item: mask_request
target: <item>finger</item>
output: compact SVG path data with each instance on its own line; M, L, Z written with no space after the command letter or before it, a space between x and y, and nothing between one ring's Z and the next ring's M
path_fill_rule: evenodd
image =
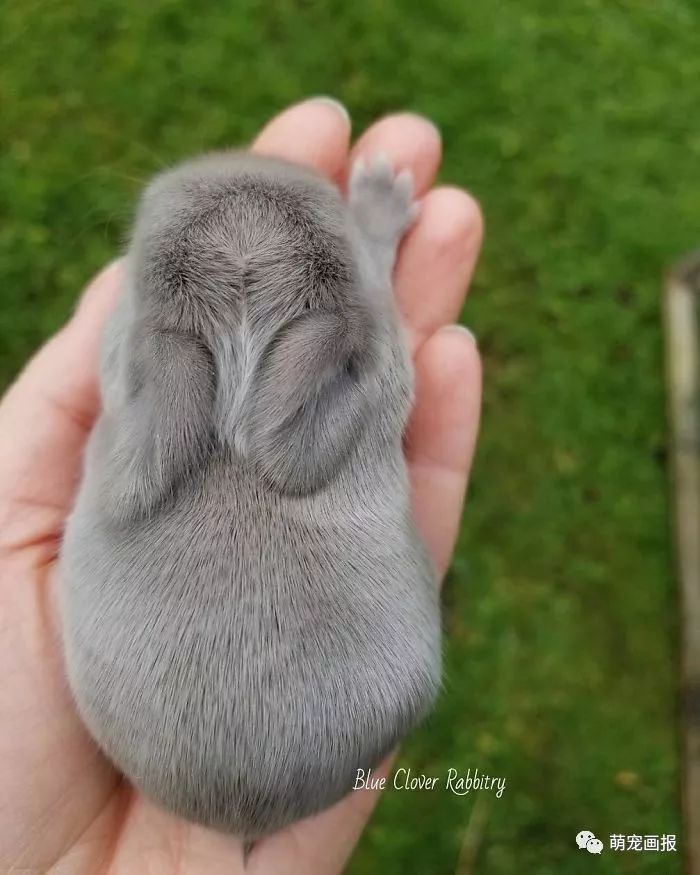
M11 549L26 546L24 539L29 537L37 545L58 532L78 479L83 445L98 409L97 365L99 341L104 323L117 298L122 278L122 265L118 262L109 266L93 281L83 297L73 317L62 330L43 347L28 364L0 404L0 527L3 549Z
M483 222L479 205L468 193L458 188L442 187L430 191L420 204L419 218L404 240L395 271L395 284L397 303L404 322L408 328L411 346L414 350L439 328L455 321L458 317L479 255L483 234Z
M134 793L131 798L126 821L122 826L120 841L116 844L109 868L111 873L131 873L142 872L149 868L154 872L178 872L190 875L242 875L246 870L244 863L242 842L239 838L212 830L193 823L186 823L171 815L149 800ZM143 865L145 859L152 860L152 868Z
M360 836L380 796L380 789L363 788L354 791L334 806L263 840L253 848L245 871L251 875L266 875L273 872L277 875L295 875L300 872L310 875L334 875L342 871ZM378 768L372 770L373 779L386 778L395 755L391 753Z
M387 116L374 124L360 137L351 152L351 164L359 158L370 159L381 152L387 156L396 170L410 169L413 177L415 195L420 196L425 193L432 184L441 160L441 136L435 125L427 119L411 113L401 113Z
M271 120L264 128L252 145L251 150L258 154L281 158L312 167L331 179L337 180L343 175L347 162L351 126L348 113L342 105L331 98L317 97L292 106Z
M416 360L416 401L406 438L406 454L410 474L414 514L417 524L441 577L447 568L456 539L467 482L475 447L479 421L481 394L481 366L477 347L470 333L459 326L446 326L432 336L420 350Z

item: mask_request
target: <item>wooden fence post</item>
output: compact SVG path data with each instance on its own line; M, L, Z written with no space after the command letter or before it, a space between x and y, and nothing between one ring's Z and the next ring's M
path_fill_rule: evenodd
M700 252L678 265L667 280L664 299L669 408L672 433L671 453L673 468L676 549L681 617L681 693L682 699L684 840L686 871L700 874L700 344L698 331L700 322Z

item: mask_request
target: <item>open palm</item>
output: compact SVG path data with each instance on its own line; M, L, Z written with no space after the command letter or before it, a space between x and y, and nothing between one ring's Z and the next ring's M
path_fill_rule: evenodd
M245 865L240 841L176 819L139 795L96 749L77 717L64 676L55 598L56 562L63 527L80 476L82 451L98 410L97 351L102 326L119 293L122 274L118 261L94 279L72 319L33 359L0 404L0 661L4 676L0 691L0 867L2 871L77 873L266 873L336 873L343 867L377 799L374 790L357 791L327 811L256 843ZM440 139L432 124L408 113L386 117L368 129L350 150L350 124L338 106L321 98L294 106L271 121L253 144L253 150L308 164L342 185L351 160L360 155L387 154L397 168L411 167L421 204L419 219L403 243L394 277L398 306L408 330L416 367L417 399L406 442L416 520L442 576L453 547L477 430L480 400L479 354L469 334L451 324L458 315L481 243L481 217L476 203L461 189L431 188L440 160Z

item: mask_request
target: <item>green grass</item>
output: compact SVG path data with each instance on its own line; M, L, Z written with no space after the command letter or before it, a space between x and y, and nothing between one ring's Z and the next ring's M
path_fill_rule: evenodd
M475 871L489 873L679 872L679 855L646 853L588 855L574 849L573 836L585 827L606 839L610 833L680 833L675 713L677 623L670 546L659 288L665 267L700 241L699 6L691 0L506 0L502 2L359 0L342 5L310 0L217 4L217 12L195 2L15 2L5 3L0 59L0 172L1 380L9 379L33 349L66 317L81 286L95 269L116 253L140 184L157 168L200 150L245 141L271 113L306 94L331 93L347 102L358 130L387 109L408 108L433 116L445 135L444 179L470 188L483 203L488 231L485 253L463 318L478 334L486 369L484 426L459 548L446 588L447 689L433 718L404 748L403 763L433 775L470 767L507 777L507 791L491 805ZM350 873L453 873L475 797L388 791L350 866Z

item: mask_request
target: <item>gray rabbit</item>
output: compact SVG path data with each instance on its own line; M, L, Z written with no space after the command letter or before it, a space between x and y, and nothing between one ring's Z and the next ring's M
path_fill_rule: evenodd
M352 790L358 769L373 767L429 711L440 685L440 622L434 572L412 520L401 440L412 398L412 371L392 296L391 275L397 244L414 215L410 173L395 174L386 159L354 166L347 203L333 185L303 167L238 152L203 157L157 176L143 194L132 237L122 298L105 331L100 368L102 411L88 443L83 481L66 530L60 559L60 596L67 672L79 712L100 747L138 789L182 817L252 840L329 806Z

